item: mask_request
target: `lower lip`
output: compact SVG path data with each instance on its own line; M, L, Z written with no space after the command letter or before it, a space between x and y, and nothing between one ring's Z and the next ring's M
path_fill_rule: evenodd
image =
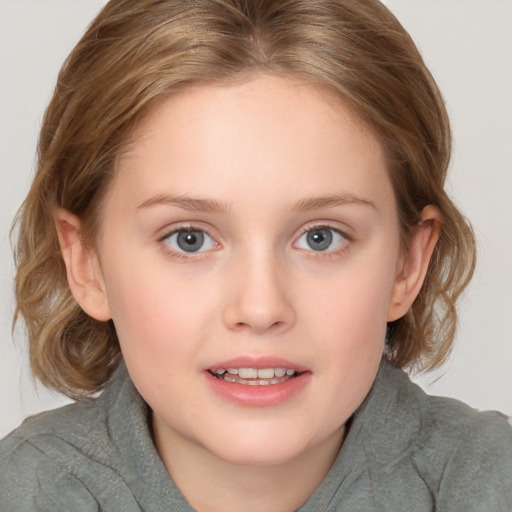
M271 407L280 405L291 399L305 387L311 379L311 372L305 372L284 382L276 384L260 385L250 385L228 382L217 378L207 371L205 373L208 383L216 394L227 401L240 405L250 407Z

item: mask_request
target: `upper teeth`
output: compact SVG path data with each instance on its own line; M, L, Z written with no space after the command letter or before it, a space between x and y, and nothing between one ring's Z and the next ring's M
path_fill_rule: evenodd
M219 368L214 371L220 375L224 374L226 371L230 374L237 375L244 379L256 378L263 379L270 379L274 377L283 377L285 374L290 376L297 372L295 369L279 368L266 368L262 369L248 368Z

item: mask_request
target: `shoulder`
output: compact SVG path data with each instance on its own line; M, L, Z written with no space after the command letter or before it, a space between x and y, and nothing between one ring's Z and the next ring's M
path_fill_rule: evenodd
M414 457L418 469L436 497L440 510L459 511L483 510L494 511L512 511L512 429L506 417L500 413L491 411L480 412L459 401L448 398L427 396L423 394L421 401L421 428L418 439L418 450Z
M95 401L85 401L65 406L27 418L23 423L0 442L0 459L5 465L6 461L17 460L20 452L31 446L38 449L41 454L51 459L58 460L61 452L73 449L84 451L90 444L90 434L94 431L96 436L101 436L105 430L106 422L105 409Z
M151 503L159 497L154 497L168 481L169 477L154 448L149 430L147 406L135 389L124 366L120 366L98 399L80 402L29 418L19 427L0 442L0 489L2 512L61 511L73 510L88 511L140 511L139 500L141 496ZM136 488L139 496L135 495Z
M455 399L425 395L421 408L422 418L422 429L420 437L425 449L429 448L441 458L454 462L449 457L449 453L453 456L458 447L464 448L457 453L461 462L465 459L472 460L476 458L488 459L488 455L493 455L495 463L501 460L504 467L512 468L512 429L507 417L497 411L488 411L480 412Z
M86 436L85 429L97 427L101 422L99 409L88 403L71 405L29 418L19 427L0 442L0 492L5 510L61 510L63 497L68 489L81 505L83 510L95 510L93 500L87 490L74 476L73 459L83 459L83 448Z
M505 416L497 412L480 412L459 401L449 398L429 396L401 370L385 363L379 371L374 387L351 428L356 427L351 439L357 438L357 427L361 430L360 436L374 487L378 486L382 493L387 493L392 489L395 502L400 496L409 503L419 493L436 505L436 510L454 512L466 512L485 510L489 512L512 512L512 429Z
M386 404L386 410L382 406L378 412L383 413L387 419L416 439L416 448L425 453L445 459L449 447L451 452L459 445L465 445L466 454L460 454L468 457L483 455L497 449L508 455L512 449L512 427L506 416L496 411L479 411L460 401L452 398L428 395L417 385L413 383L405 372L386 364L377 399ZM512 461L503 456L505 463L512 465Z
M117 488L120 494L127 495L123 479L119 476L122 462L110 435L108 417L104 404L100 400L76 403L29 418L19 427L0 442L0 494L2 498L2 509L9 512L21 510L26 511L66 510L97 511L99 506L97 499L99 495L107 495Z

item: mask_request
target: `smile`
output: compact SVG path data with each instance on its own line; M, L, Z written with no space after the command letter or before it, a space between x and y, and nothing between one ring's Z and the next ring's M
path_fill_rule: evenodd
M260 369L252 368L217 368L208 372L218 379L228 382L252 386L259 386L280 384L298 376L300 374L296 369L290 368L275 367L277 368L264 368Z

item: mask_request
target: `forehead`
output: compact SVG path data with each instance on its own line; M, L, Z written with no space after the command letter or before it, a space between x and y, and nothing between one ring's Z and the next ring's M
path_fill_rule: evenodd
M137 127L128 150L119 160L112 188L126 187L133 201L166 191L178 194L212 196L217 200L228 203L240 198L280 196L284 202L287 196L320 195L339 187L340 191L362 196L390 192L384 154L378 140L343 103L321 89L294 80L264 75L236 85L197 86L171 96L154 105Z

